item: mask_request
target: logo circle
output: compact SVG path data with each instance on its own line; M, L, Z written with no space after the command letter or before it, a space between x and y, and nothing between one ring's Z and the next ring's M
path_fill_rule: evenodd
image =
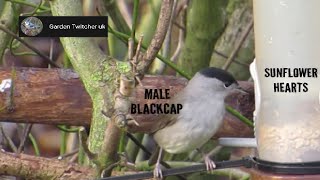
M40 34L43 28L43 24L40 19L39 19L35 17L27 17L29 18L25 18L21 23L21 29L24 34L28 36L35 36L39 34L39 32Z

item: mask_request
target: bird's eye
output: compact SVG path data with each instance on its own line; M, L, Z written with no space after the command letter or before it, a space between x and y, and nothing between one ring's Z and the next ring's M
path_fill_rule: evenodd
M225 89L226 88L230 86L232 83L231 82L227 82L225 83L224 84Z

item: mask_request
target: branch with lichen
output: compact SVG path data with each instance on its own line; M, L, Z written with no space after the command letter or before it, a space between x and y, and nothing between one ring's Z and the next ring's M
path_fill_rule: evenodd
M109 143L108 146L116 146L119 141L113 138L113 133L118 134L116 128L108 129L113 123L107 123L113 115L115 102L113 96L118 86L117 85L118 78L121 74L125 74L131 71L131 67L129 62L122 62L108 56L102 52L96 43L90 40L90 38L79 38L65 37L60 39L62 44L74 68L78 73L83 83L93 102L93 112L91 124L91 128L89 138L89 150L93 153L97 154L97 158L95 162L99 174L105 168L114 162L115 157L113 152L106 151L104 143ZM82 6L81 2L77 0L71 0L67 1L61 0L57 0L50 2L53 16L81 16L82 14L81 10ZM106 117L100 112L102 111L106 112ZM105 142L108 139L112 139L115 141ZM110 133L112 134L104 134L106 133Z
M121 74L120 77L120 82L119 89L115 92L114 96L115 100L114 111L111 121L108 124L107 130L105 132L105 138L103 144L102 149L105 154L109 156L108 159L109 161L114 163L114 162L118 161L118 158L117 153L120 141L121 135L123 132L124 133L118 126L118 124L123 124L124 128L126 123L121 123L127 121L127 116L129 112L131 102L129 101L129 97L130 97L135 86L135 84L134 77L127 74L128 75ZM109 163L109 165L104 172L104 176L110 176L113 169L109 167L113 164Z

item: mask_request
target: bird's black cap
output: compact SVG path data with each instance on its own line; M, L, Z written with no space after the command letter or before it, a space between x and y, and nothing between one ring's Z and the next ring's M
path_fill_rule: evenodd
M209 68L205 68L199 71L199 73L206 77L213 78L215 78L221 81L227 86L228 86L234 83L237 83L234 77L228 72L224 70L218 68L212 67L207 67Z

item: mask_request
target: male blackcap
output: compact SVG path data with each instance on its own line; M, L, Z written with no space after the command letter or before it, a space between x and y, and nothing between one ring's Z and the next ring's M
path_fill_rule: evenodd
M154 176L162 178L162 173L160 167L160 161L162 150L175 154L190 151L199 148L207 142L218 130L222 123L225 112L225 107L224 100L227 94L238 87L238 84L232 75L225 71L214 67L209 67L202 70L195 74L193 78L188 82L187 86L170 100L170 104L182 104L183 107L179 114L170 114L157 116L152 128L152 134L156 143L161 147L156 167L155 165ZM214 162L206 155L204 158L207 170L213 170L215 166Z

